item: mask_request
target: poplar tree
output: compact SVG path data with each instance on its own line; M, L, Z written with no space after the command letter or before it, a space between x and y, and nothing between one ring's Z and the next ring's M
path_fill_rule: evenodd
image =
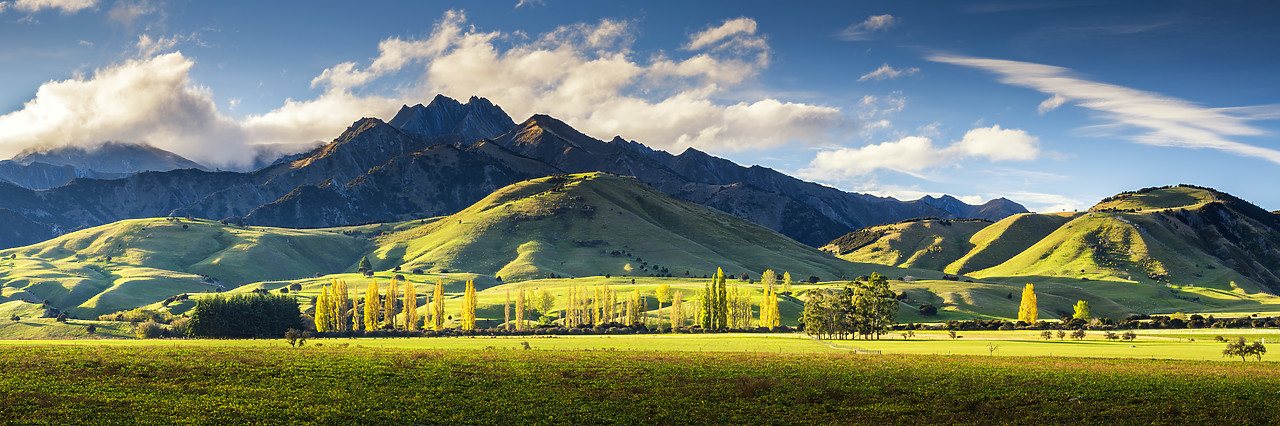
M526 297L527 299L526 289L522 281L518 288L516 303L516 322L517 320L516 328L520 330L524 329L526 317Z
M671 302L671 289L670 285L664 283L664 284L659 285L655 291L655 296L658 303L658 329L662 330L662 307L663 303Z
M792 280L791 276L788 272L784 272L783 277L783 292L791 293L792 289Z
M462 329L474 330L476 327L476 293L473 280L467 280L464 296L462 314Z
M727 297L726 279L723 271L718 268L717 274L718 278L716 283L717 289L716 302L717 300L716 311L715 328L722 329L727 327L728 302Z
M353 330L351 318L354 316L349 289L344 280L334 280L334 289L331 298L333 306L333 315L336 331L349 331Z
M380 290L376 281L372 279L367 288L365 296L364 323L364 327L367 332L378 328L379 322L378 314L380 306L379 295Z
M445 302L443 290L444 285L443 280L439 280L434 289L432 308L433 308L432 317L434 329L438 331L443 330L444 326L445 306L444 307Z
M329 331L330 322L328 317L330 309L327 303L328 293L328 286L324 286L321 292L314 300L314 308L315 313L313 317L316 331L321 332Z
M633 288L633 291L629 300L627 314L627 325L631 325L633 326L642 322L643 318L643 314L641 304L643 300L638 288Z
M417 330L418 328L417 324L418 318L416 310L417 310L417 303L416 290L412 283L406 280L404 296L405 324L405 329L410 330Z
M776 273L772 270L766 270L762 275L763 298L760 307L760 311L759 326L769 328L774 327L777 320L777 309L775 284L776 282Z
M1030 324L1034 324L1038 319L1038 311L1036 293L1035 295L1033 284L1027 283L1022 294L1021 305L1019 309L1018 320Z
M511 294L510 290L506 290L506 299L504 305L504 325L505 329L509 331L512 329L511 318Z
M672 328L683 327L684 325L684 318L682 292L678 290L672 294L672 305L671 324Z
M705 330L713 328L713 306L715 305L714 298L715 293L713 284L717 278L713 277L713 279L705 284L704 288L701 293L700 303L699 318L698 325Z
M397 287L398 281L393 278L388 286L387 292L384 298L384 316L385 324L393 330L397 328L396 323L396 317L399 313L397 308L399 295Z

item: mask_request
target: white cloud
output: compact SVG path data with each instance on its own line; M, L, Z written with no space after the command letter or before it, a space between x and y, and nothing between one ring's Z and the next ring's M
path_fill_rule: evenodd
M756 35L757 23L752 19L743 17L726 21L720 26L709 28L692 36L684 48L688 50L702 50L710 47L714 49L736 48L743 49L767 49L767 43L764 38Z
M1004 129L996 125L988 128L976 128L967 132L961 140L944 148L935 146L931 138L919 136L911 136L892 141L855 148L844 148L820 151L805 169L798 172L799 176L817 180L841 180L864 176L882 168L923 178L921 171L971 158L985 159L992 162L1009 161L1027 161L1036 159L1040 154L1038 139L1019 129Z
M284 107L266 114L238 121L218 112L209 89L192 84L188 75L195 63L180 53L170 53L153 57L133 60L95 71L92 76L45 83L38 90L36 96L19 110L0 116L0 157L6 158L24 150L65 146L95 146L106 141L144 143L168 150L206 165L227 168L246 167L261 153L289 153L302 151L316 145L315 141L331 139L350 123L361 116L394 112L397 103L376 98L352 99L330 94L307 102L288 101Z
M1054 93L1052 96L1041 103L1038 107L1039 114L1043 115L1051 111L1056 109L1067 102L1068 98Z
M516 4L515 8L518 8L526 6L539 5L545 5L544 0L518 0L517 4Z
M886 63L880 67L873 71L860 77L858 81L891 79L903 76L910 76L919 72L918 68L913 67L901 69L894 69Z
M962 140L951 147L952 151L971 157L980 157L989 159L993 161L1026 161L1033 160L1039 156L1039 139L1020 129L1002 129L998 124L988 128L978 128L970 130L963 136Z
M390 39L379 45L381 55L364 68L348 62L326 70L312 82L341 93L384 76L412 69L411 64L424 64L423 84L404 96L428 98L438 92L456 98L481 95L500 105L518 121L535 113L546 113L570 123L582 132L604 138L617 134L663 149L678 151L690 146L713 151L730 151L775 147L792 141L819 142L829 139L832 133L846 131L849 124L839 109L772 99L748 99L726 102L717 100L730 88L748 81L768 64L769 45L763 36L756 34L756 22L740 17L691 35L681 50L694 52L682 59L659 55L644 61L632 57L633 28L626 22L603 20L597 23L565 25L537 37L525 38L498 31L484 32L467 25L464 13L451 11L437 24L426 41ZM387 49L389 42L414 48Z
M1190 101L1161 94L1074 77L1069 69L1053 66L1025 62L956 56L935 55L927 59L934 61L981 69L996 74L1003 83L1030 88L1062 98L1061 102L1072 102L1097 113L1100 117L1111 121L1113 127L1138 130L1137 134L1124 135L1134 142L1157 146L1218 150L1242 156L1259 158L1280 164L1280 151L1237 142L1229 138L1236 136L1257 136L1266 134L1266 130L1247 124L1252 120L1268 118L1268 114L1260 114L1253 110L1237 110L1218 108L1207 108Z
M133 2L125 0L117 0L114 6L108 12L109 19L126 27L133 27L136 20L140 17L156 12L157 8L148 1L144 0Z
M901 20L888 14L882 15L873 15L864 21L850 25L840 35L841 39L853 41L869 39L873 33L886 31L896 25Z
M1064 195L1046 193L1019 191L1012 191L1003 196L1022 204L1032 211L1044 213L1079 210L1089 207L1082 202Z
M96 6L98 0L15 0L13 1L0 3L0 13L8 8L33 13L48 9L58 9L61 13L68 14L77 12L84 9Z

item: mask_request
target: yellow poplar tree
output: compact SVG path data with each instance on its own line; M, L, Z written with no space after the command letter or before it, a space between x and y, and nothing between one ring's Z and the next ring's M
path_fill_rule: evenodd
M408 330L418 330L417 322L418 320L417 313L417 300L415 288L412 283L406 281L405 286L404 299L405 321L405 328Z
M788 292L788 293L792 291L792 280L791 276L788 272L784 272L783 277L783 282L782 286L783 288L782 292Z
M396 316L398 315L397 304L399 296L397 288L398 280L392 279L388 287L384 300L384 321L392 330L396 329Z
M380 306L379 295L380 290L376 280L371 280L365 293L364 326L365 330L369 331L377 329L379 324L379 320L378 315Z
M1018 315L1018 320L1030 324L1034 324L1038 319L1038 312L1037 299L1034 290L1033 284L1027 283L1022 294L1021 304Z
M439 280L434 289L433 295L432 312L433 328L438 331L444 329L444 317L445 309L444 304L445 302L443 290L444 285L443 280Z
M658 303L658 329L662 330L662 304L665 303L670 302L671 298L671 289L670 285L665 283L658 286L655 291L655 297Z
M462 328L472 330L476 328L476 293L473 280L468 280L466 284L463 303L462 316Z
M684 318L682 292L677 290L672 294L672 299L671 328L684 327Z
M504 326L507 331L512 329L510 310L511 306L511 294L510 290L507 290L506 295L506 300L504 304Z
M313 316L315 327L317 332L322 332L329 331L329 307L327 302L327 298L329 290L326 285L314 300L315 315Z

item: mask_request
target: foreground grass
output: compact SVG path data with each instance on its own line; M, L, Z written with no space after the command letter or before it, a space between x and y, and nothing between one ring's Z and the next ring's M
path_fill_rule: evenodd
M92 423L485 423L595 424L712 423L1027 423L1280 423L1280 412L1270 408L1280 384L1280 366L1274 363L1249 363L954 356L815 354L501 350L468 351L338 348L331 344L321 348L212 347L7 346L0 354L0 418L19 423L61 423L71 419Z

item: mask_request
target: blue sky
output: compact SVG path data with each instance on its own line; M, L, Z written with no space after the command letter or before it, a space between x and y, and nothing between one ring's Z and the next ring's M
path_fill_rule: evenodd
M519 121L534 113L549 113L602 140L617 135L676 153L690 146L746 164L758 164L848 190L908 199L946 193L974 202L1004 195L1037 211L1087 208L1102 197L1143 187L1187 183L1216 187L1273 210L1280 209L1280 193L1270 187L1280 176L1280 48L1280 7L1261 0L1219 3L1164 1L1114 2L634 2L530 0L495 2L209 2L109 0L12 0L0 4L0 158L35 146L92 145L109 140L148 143L214 166L236 168L260 154L299 151L331 139L358 117L389 118L401 104L426 103L436 92L464 100L474 94L493 100Z

